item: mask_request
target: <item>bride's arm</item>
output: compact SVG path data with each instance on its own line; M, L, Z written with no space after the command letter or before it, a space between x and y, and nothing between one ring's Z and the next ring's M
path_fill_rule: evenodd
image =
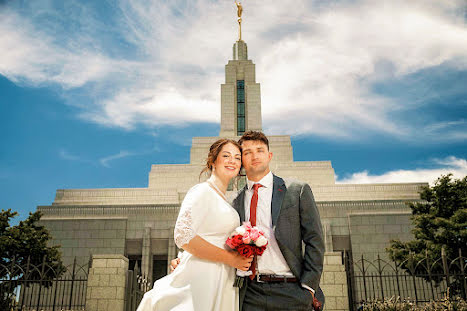
M247 271L250 266L252 261L252 257L246 258L233 251L228 251L224 249L218 247L208 242L201 237L197 235L190 240L188 244L183 245L182 248L197 257L203 259L215 262L221 262L228 265L243 271Z
M200 227L205 226L205 220L209 215L209 208L211 203L207 198L203 187L197 185L189 190L182 204L174 229L174 239L177 246L187 251L197 257L215 262L221 262L241 270L248 270L253 258L244 258L236 252L230 252L222 248L217 247L200 237L197 233Z

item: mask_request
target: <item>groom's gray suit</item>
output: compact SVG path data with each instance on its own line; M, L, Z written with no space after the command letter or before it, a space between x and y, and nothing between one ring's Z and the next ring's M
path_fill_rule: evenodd
M324 249L324 244L321 223L318 210L309 184L291 180L286 180L274 175L273 178L273 190L271 207L272 223L274 230L274 234L281 252L294 276L298 279L300 283L314 289L316 298L324 304L324 296L319 286L321 276L323 267ZM239 214L241 222L245 221L245 208L244 208L246 185L237 195L233 202L233 206ZM248 282L244 282L247 284L240 289L240 307L242 307L245 296L248 290ZM310 301L309 310L312 310L311 306L312 298L311 294L307 293L309 296L303 296L294 300L302 300L308 298ZM295 309L288 301L291 310Z

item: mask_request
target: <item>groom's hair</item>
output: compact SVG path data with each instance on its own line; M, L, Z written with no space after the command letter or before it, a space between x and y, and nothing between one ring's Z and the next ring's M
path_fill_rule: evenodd
M241 146L244 141L259 141L263 142L267 147L269 151L269 143L268 139L265 135L265 134L259 131L248 131L243 134L243 135L238 142Z

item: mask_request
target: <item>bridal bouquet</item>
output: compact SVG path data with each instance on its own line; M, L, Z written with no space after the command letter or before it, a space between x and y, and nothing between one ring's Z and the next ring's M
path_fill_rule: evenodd
M262 255L267 246L268 242L267 238L265 237L264 232L256 227L252 227L249 222L244 222L242 226L237 227L226 241L226 243L229 247L238 251L240 255L245 257L249 257L253 255L260 256ZM238 287L242 287L243 281L243 277L251 275L253 271L243 271L237 269L237 276L234 285Z

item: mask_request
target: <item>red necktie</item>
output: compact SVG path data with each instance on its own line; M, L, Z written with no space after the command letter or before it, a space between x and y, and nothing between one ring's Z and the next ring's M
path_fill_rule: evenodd
M250 207L250 222L252 226L256 226L257 202L258 204L258 189L263 186L262 185L258 183L257 183L252 186L254 192L251 200ZM252 275L249 276L251 280L253 280L255 276L256 270L256 255L253 259L250 269L252 271Z

